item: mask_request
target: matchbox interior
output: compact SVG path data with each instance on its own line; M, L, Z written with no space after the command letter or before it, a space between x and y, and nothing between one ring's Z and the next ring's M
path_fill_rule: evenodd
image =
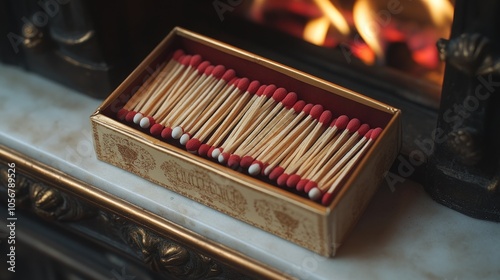
M157 69L171 58L174 51L181 48L188 54L200 54L204 60L208 60L214 65L220 64L235 70L237 76L259 81L263 84L272 84L296 92L298 97L308 103L319 104L332 112L335 118L344 114L351 118L357 118L363 123L369 124L371 128L379 127L384 128L395 118L393 109L376 101L348 90L331 84L263 58L214 40L207 40L196 34L184 31L179 32L180 29L174 29L153 51L122 84L103 104L98 110L102 114L117 122L122 122L117 119L116 114L137 90L153 73ZM177 152L200 161L204 161L209 165L216 165L216 168L228 168L214 161L191 154L176 142L171 142L158 137L169 147ZM137 125L127 124L137 130L137 135L146 138L152 137L148 129L144 129ZM271 189L282 192L283 188L276 185L262 175L258 179L268 184ZM311 204L306 194L292 191L298 196L298 200ZM379 138L365 155L365 157L370 155L372 150L378 146ZM355 173L364 161L360 161L354 171ZM241 172L242 176L251 176ZM290 188L286 188L286 192L290 192ZM317 206L323 207L318 202Z

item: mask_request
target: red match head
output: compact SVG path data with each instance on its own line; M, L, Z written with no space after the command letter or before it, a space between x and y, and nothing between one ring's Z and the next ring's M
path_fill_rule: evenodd
M318 104L315 104L311 109L309 113L312 118L317 119L318 119L323 112L324 110L322 105Z
M186 149L189 151L197 151L201 145L201 141L199 139L195 138L192 138L188 140L186 144Z
M287 96L287 92L286 89L282 88L277 88L272 95L273 100L277 101L275 102L280 102ZM267 94L266 95L267 97Z
M178 62L181 57L182 56L185 54L183 50L181 49L176 50L173 54L172 59L176 60L176 62L177 60Z
M205 61L201 63L200 63L197 68L198 74L203 74L207 68L211 65L209 61Z
M181 59L180 63L185 66L189 66L192 56L190 55L186 55Z
M355 119L351 119L347 125L347 129L350 133L354 133L360 127L361 123L357 118L353 118Z
M285 186L287 181L289 177L289 175L285 173L281 174L277 179L277 185L280 186Z
M205 70L203 74L206 76L208 76L212 75L215 68L213 65L209 65Z
M255 94L259 88L261 84L260 83L258 80L253 80L249 85L247 89L247 93L248 92L252 94Z
M170 139L172 134L172 128L170 127L166 127L162 130L161 135L161 137L165 139Z
M311 189L316 188L317 188L317 183L313 181L308 181L304 187L304 190L307 194Z
M326 206L330 205L333 200L333 196L334 197L332 193L325 193L322 198L321 201L322 205Z
M240 166L243 168L247 168L253 163L254 159L253 157L246 155L245 157L244 155L240 162Z
M289 176L286 183L288 187L292 188L296 188L296 187L298 183L301 179L301 177L297 174L293 174Z
M329 124L332 118L332 114L331 111L327 110L326 110L320 115L319 120L319 122L326 126L327 125Z
M298 98L296 93L294 92L289 92L286 96L281 102L285 108L289 109L293 107L296 103Z
M198 149L198 155L203 156L201 157L206 157L208 152L211 147L212 146L210 146L206 144L201 144L199 148Z
M306 104L305 101L301 100L298 101L294 104L293 109L297 114L301 112Z
M304 114L309 114L314 105L310 103L309 103L304 106L302 112L303 110Z
M125 119L128 122L133 122L134 116L135 118L136 112L134 111L130 111L126 114Z
M365 135L369 130L370 129L369 125L365 124L362 124L357 131L358 134L361 135Z
M217 158L220 164L221 163L227 163L228 160L230 156L230 154L226 152L221 152Z
M233 168L233 169L238 167L241 159L241 157L237 155L233 154L232 153L227 161L227 163L228 167Z
M373 130L371 134L370 139L374 141L375 140L376 140L381 133L382 132L382 128L378 127L374 129Z
M238 82L236 86L237 86L237 88L243 92L245 92L249 86L250 82L248 78L241 78Z
M257 96L261 96L263 95L265 90L267 87L266 85L261 85L258 89L256 93Z
M269 175L269 179L274 181L275 180L282 174L283 174L284 170L285 169L279 166L277 167L276 167L271 171Z
M228 69L223 75L221 79L227 82L231 81L236 75L235 71L232 69Z
M160 124L156 123L157 124L152 125L150 129L150 134L154 136L159 136L164 128L164 126Z
M373 129L369 129L368 132L362 137L369 139L371 138L371 135L373 131Z
M277 87L273 84L269 85L268 84L264 90L263 95L264 95L269 98L271 98L275 91L276 91Z
M309 180L304 178L302 179L298 182L296 186L296 190L301 192L301 190L302 192L309 181Z
M203 60L201 56L201 55L196 54L198 55L193 55L191 58L190 63L189 63L191 67L197 67Z
M119 120L121 121L124 120L129 111L123 108L119 110L117 114L118 121Z
M333 121L331 126L335 126L339 129L342 130L346 128L348 123L349 123L349 118L345 115L340 115L334 122Z
M218 79L220 79L224 74L226 70L226 68L222 65L219 65L215 66L211 74L214 77Z

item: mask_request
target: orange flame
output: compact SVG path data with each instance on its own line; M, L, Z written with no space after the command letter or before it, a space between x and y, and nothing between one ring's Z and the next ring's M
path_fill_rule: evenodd
M381 39L380 38L380 30L371 7L370 1L366 0L359 0L354 4L353 11L353 15L354 23L359 33L362 38L366 43L374 52L379 60L383 60L384 56L384 51Z
M303 35L303 39L309 42L320 46L324 45L330 24L330 20L325 16L319 18L311 20L305 26Z
M337 7L329 0L314 0L314 1L318 7L322 10L325 16L329 19L331 23L341 34L345 36L349 35L351 31L349 25L343 15Z

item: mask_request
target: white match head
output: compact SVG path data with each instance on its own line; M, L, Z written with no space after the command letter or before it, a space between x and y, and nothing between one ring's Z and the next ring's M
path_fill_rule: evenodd
M311 189L308 193L308 195L310 199L315 201L319 200L322 196L322 193L320 189L316 187L316 188Z
M183 134L184 132L182 128L183 127L177 126L173 128L172 131L171 135L173 139L180 139L180 138Z
M217 158L219 162L219 163L223 164L226 163L229 158L229 154L227 153L222 152L222 153L219 154Z
M180 139L180 144L184 146L185 146L190 139L190 135L188 133L184 133L180 138L179 141Z
M142 113L139 113L135 114L135 115L133 119L133 122L136 124L140 124L141 119L143 118L143 114Z
M218 159L219 155L222 153L222 149L220 148L214 148L212 152L211 153L212 158L217 159Z
M248 169L248 173L251 175L255 176L259 174L261 174L260 173L262 169L262 163L258 162L259 161L254 161L254 163L252 163Z
M154 119L151 117L143 117L140 121L140 126L143 128L149 128L153 123L154 125Z

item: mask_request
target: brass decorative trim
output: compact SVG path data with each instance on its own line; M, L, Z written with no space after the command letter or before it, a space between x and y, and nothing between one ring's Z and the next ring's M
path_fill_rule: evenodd
M146 262L155 270L168 273L173 273L179 276L189 276L189 279L195 279L195 275L216 276L223 266L227 266L244 275L249 275L258 279L294 279L289 276L223 245L217 243L171 222L164 218L136 206L120 198L116 197L82 181L71 177L64 173L52 167L29 158L7 147L0 145L0 163L15 162L17 171L30 177L25 183L18 182L18 186L30 189L28 199L34 201L38 208L37 212L43 216L62 221L78 220L90 217L97 213L91 212L90 216L81 215L82 210L71 210L62 206L64 202L73 201L77 208L98 207L102 211L126 220L131 223L123 228L125 241L134 248L142 253ZM188 264L198 263L197 267L188 272L180 271L181 267L174 264ZM72 195L85 202L80 204L72 200ZM37 182L30 185L30 179Z

